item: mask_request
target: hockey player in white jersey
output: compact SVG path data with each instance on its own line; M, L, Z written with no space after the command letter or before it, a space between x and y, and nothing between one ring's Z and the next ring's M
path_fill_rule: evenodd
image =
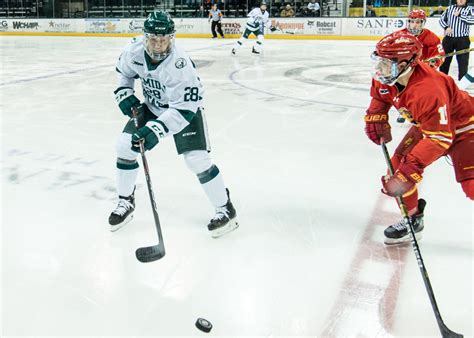
M236 212L232 204L218 167L212 163L205 120L202 105L204 91L196 72L194 63L184 51L174 45L174 23L168 12L157 11L149 15L144 24L144 36L135 38L124 49L117 63L118 87L115 91L116 100L123 114L132 117L132 107L137 107L139 128L135 128L133 119L129 120L119 138L117 144L117 192L119 196L118 204L109 217L111 231L116 231L132 219L135 206L134 193L139 164L137 160L139 152L139 141L143 140L144 148L148 151L152 149L168 135L173 135L178 154L182 154L188 167L197 177L216 212L215 216L209 221L208 229L213 237L218 237L238 227L236 220ZM140 79L145 100L142 104L134 94L134 79Z
M255 8L250 12L248 13L247 18L246 28L243 34L236 43L232 50L232 54L236 55L237 50L241 47L244 41L247 40L250 34L254 34L257 38L256 42L252 48L252 53L256 54L260 54L262 50L264 38L264 31L265 27L269 28L272 32L278 29L272 26L269 18L269 14L266 10L266 2L261 2L259 8Z

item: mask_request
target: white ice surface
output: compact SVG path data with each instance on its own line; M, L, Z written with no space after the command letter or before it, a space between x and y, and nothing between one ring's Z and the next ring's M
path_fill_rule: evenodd
M362 117L369 101L369 57L374 41L265 41L265 56L251 56L249 41L235 58L230 56L231 40L181 39L176 42L185 48L196 62L206 91L205 104L215 163L220 167L237 209L240 229L218 240L210 238L206 225L213 212L197 181L176 154L172 140L168 138L148 155L167 252L162 260L147 264L138 263L134 255L135 248L156 243L156 237L144 177L140 168L135 219L120 231L111 234L106 220L114 205L115 141L126 120L117 107L112 93L115 88L115 61L128 38L36 37L0 37L0 97L2 157L1 231L2 281L2 336L63 336L206 336L194 327L195 318L204 317L215 325L209 336L311 336L346 337L439 336L438 330L411 247L387 248L382 245L383 228L400 218L395 203L379 193L380 176L386 171L382 151L365 137ZM424 235L420 246L444 320L452 330L473 336L473 207L454 178L453 168L442 158L426 170L420 194L427 200ZM392 115L394 141L388 146L392 151L408 127L397 124L395 111Z

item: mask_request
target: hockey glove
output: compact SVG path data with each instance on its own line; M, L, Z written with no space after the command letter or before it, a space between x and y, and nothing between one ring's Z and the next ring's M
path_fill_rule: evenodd
M392 197L401 196L413 189L417 183L419 183L422 179L422 175L420 171L414 166L406 163L402 163L399 168L392 177L386 176L382 176L382 186L383 184L382 192L387 195Z
M160 139L164 138L169 129L159 120L149 120L144 127L137 129L139 130L132 135L132 145L131 149L136 152L140 152L140 148L139 144L140 140L143 140L145 150L150 150L158 144Z
M123 114L132 117L132 113L131 109L132 107L136 107L136 108L140 105L140 101L138 99L134 94L134 90L132 88L124 87L120 87L114 91L116 100Z
M380 145L382 137L386 144L392 140L391 127L388 121L388 113L371 113L367 112L365 116L365 122L366 124L365 128L365 132L371 141L372 141L378 145Z
M269 27L271 28L269 28L271 32L273 32L277 30L277 27L271 26Z

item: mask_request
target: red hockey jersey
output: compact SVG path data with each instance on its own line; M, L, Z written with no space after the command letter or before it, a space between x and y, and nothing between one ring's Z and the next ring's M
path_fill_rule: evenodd
M417 36L417 39L421 42L423 46L421 60L426 60L440 55L444 56L445 54L442 44L439 38L436 34L431 31L427 29L423 29L422 33ZM435 68L437 68L444 62L444 58L439 58L434 61ZM409 33L408 29L405 28L401 31Z
M369 113L387 113L392 105L409 120L420 128L423 137L407 156L407 161L411 162L421 170L446 153L458 135L467 132L474 133L474 98L466 92L459 89L452 78L438 71L419 61L405 88L399 93L397 87L385 85L373 80L371 90L372 101L368 109ZM474 156L474 154L466 154L466 156Z

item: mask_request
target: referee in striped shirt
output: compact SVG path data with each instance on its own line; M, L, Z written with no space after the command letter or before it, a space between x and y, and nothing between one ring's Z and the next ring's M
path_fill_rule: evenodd
M465 49L470 48L469 30L470 32L469 25L474 25L474 7L465 5L467 0L456 0L456 4L448 7L441 17L439 22L444 31L444 37L442 41L442 44L446 54ZM458 81L467 73L469 60L469 53L465 53L456 56L459 70L458 75ZM444 62L440 67L440 71L448 75L452 57L447 57Z

